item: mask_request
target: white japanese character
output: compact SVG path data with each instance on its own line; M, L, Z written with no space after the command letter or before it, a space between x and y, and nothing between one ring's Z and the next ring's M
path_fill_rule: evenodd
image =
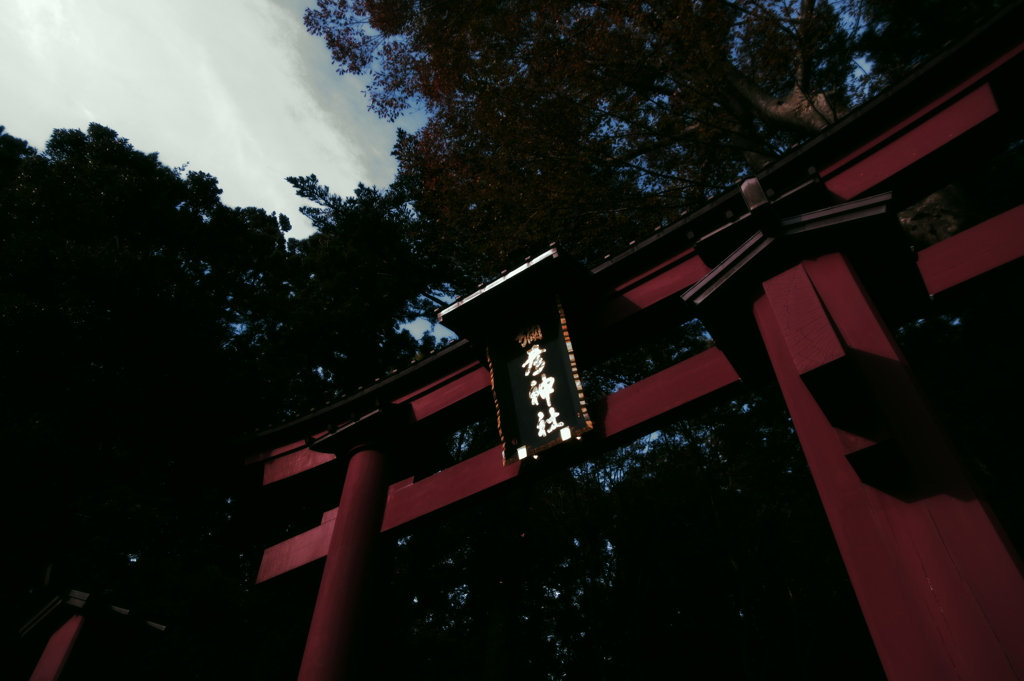
M531 399L532 406L539 406L538 400L541 399L545 401L548 407L551 407L551 396L554 391L555 378L542 374L540 384L535 380L531 380L530 389L528 395Z
M547 351L536 344L528 349L526 360L520 367L525 368L524 376L537 376L545 369L546 363L540 355Z
M538 434L541 438L547 435L547 433L544 412L539 410L538 415L538 422L537 424Z
M549 407L549 417L546 421L548 428L547 433L553 432L559 428L564 427L564 423L557 420L560 413L556 411L554 407Z

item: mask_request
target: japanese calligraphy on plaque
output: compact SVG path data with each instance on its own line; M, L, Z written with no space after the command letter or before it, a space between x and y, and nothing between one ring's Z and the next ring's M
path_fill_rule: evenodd
M528 324L492 341L488 347L488 355L506 464L531 456L560 443L576 439L593 428L587 409L562 306L556 301L546 310L542 310Z

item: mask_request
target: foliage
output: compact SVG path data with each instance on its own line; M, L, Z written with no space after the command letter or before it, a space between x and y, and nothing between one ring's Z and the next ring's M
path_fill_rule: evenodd
M283 235L287 219L256 209L230 209L220 204L216 179L204 173L170 169L106 127L91 123L87 131L56 130L40 155L9 134L0 136L4 165L0 188L0 329L7 357L1 369L0 432L12 460L13 488L2 500L9 554L18 557L11 589L4 589L5 635L29 618L34 601L29 589L52 564L54 584L91 593L94 599L143 609L182 625L194 616L195 602L179 596L220 587L227 602L241 593L239 546L233 542L229 498L234 494L233 461L214 455L225 423L254 426L273 394L262 391L248 349L235 331L265 312L265 300L276 295L283 282L274 270L286 257Z
M5 644L39 606L28 588L53 564L55 585L89 592L93 599L141 611L169 626L166 643L180 654L158 674L225 677L238 671L237 665L211 648L217 640L243 650L250 629L227 621L259 623L255 602L247 597L264 537L253 537L238 522L241 481L237 452L228 445L242 435L369 379L433 346L429 335L421 345L397 325L416 313L420 292L428 290L437 273L414 254L415 217L395 193L360 187L350 200L341 200L308 178L299 184L322 207L310 213L321 232L305 242L285 241L288 219L256 208L232 208L222 205L216 179L206 173L170 168L105 127L92 123L87 130L55 130L42 153L0 130L0 329L7 357L0 371L0 428L16 488L3 497L7 551L18 558L11 588L4 590ZM237 638L227 640L219 629L235 630Z
M291 240L290 247L295 257L290 275L294 298L289 301L288 329L273 338L282 351L296 354L300 365L315 370L324 385L334 389L354 390L408 363L410 358L433 349L433 339L429 334L420 341L398 326L425 314L432 307L431 292L445 293L452 274L443 258L430 258L424 255L420 222L410 206L410 189L399 183L384 191L359 184L353 196L342 198L320 184L315 175L287 178L300 196L316 204L302 209L318 231L304 241ZM311 390L295 384L291 393L308 402Z
M324 37L341 72L371 75L370 107L390 120L412 105L423 104L431 118L415 138L400 137L398 151L402 171L422 179L424 194L417 208L436 219L435 241L442 249L456 243L474 254L485 253L493 262L505 263L555 239L573 245L583 257L635 237L636 227L668 220L734 181L744 169L758 168L801 135L821 129L849 102L845 86L852 66L847 31L831 5L776 3L744 9L730 3L636 3L617 0L597 3L553 0L513 3L352 2L323 0L305 14L308 31Z
M140 153L109 129L93 124L88 131L56 130L43 154L28 157L0 197L3 220L3 248L0 252L4 336L10 341L4 384L18 387L18 401L5 410L5 417L18 414L24 436L31 440L39 417L48 420L43 431L52 439L54 427L81 437L104 432L120 432L135 438L152 427L150 414L159 413L171 423L217 411L194 386L210 381L227 384L236 379L219 357L236 342L231 329L246 324L275 283L254 263L282 258L285 244L280 232L286 221L256 209L229 209L219 204L216 180L203 172L180 174L158 162L157 155Z
M975 3L948 14L940 2L919 2L921 13L881 0L710 2L531 0L527 2L425 2L401 0L320 0L304 16L309 33L324 38L340 73L369 76L369 108L391 121L411 107L423 106L430 119L416 135L401 134L396 150L402 173L415 177L424 187L416 208L427 218L434 248L445 251L457 244L476 271L486 275L537 251L553 239L568 245L583 259L600 257L688 210L784 153L787 148L832 123L867 94L903 75L909 60L919 60L969 25L963 18L983 16L993 3ZM866 77L855 59L874 64ZM904 46L904 32L915 38Z
M986 19L996 10L1009 4L1004 0L988 0L952 3L935 0L867 0L866 9L871 21L866 23L859 42L861 51L871 57L872 69L866 78L873 92L899 81L915 67L934 55L939 48L947 46Z

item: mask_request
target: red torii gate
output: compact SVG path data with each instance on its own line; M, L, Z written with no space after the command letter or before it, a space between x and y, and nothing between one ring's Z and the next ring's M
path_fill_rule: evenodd
M596 302L589 324L611 336L619 328L652 329L667 320L682 322L682 297L715 338L717 346L589 405L595 428L580 445L584 450L613 446L649 431L656 420L753 375L778 381L884 669L891 679L1019 679L1024 677L1024 583L1020 559L968 481L950 441L926 401L889 329L892 320L908 317L934 296L1024 255L1024 205L1019 205L912 256L900 239L894 213L942 184L951 167L989 157L1021 127L1016 91L1024 73L1019 4L902 83L707 206L591 270L590 295ZM266 550L257 582L327 556L299 679L333 679L345 674L370 554L377 535L524 475L523 461L504 466L500 446L423 479L390 479L386 443L396 429L421 437L451 429L492 408L488 367L468 341L461 339L432 357L325 408L260 436L263 450L246 461L261 467L265 486L341 457L348 458L340 505L324 513L321 525ZM610 351L595 335L587 348L592 359Z

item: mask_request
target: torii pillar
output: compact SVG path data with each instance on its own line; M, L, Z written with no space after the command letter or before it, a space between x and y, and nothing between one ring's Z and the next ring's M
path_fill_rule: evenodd
M1019 558L973 487L950 441L849 261L839 253L810 259L763 282L763 295L754 303L754 315L881 661L890 681L933 680L997 681L1024 678L1024 582Z
M359 616L365 595L375 545L379 536L387 494L387 468L385 456L376 445L364 444L350 450L341 497L308 636L298 677L299 681L335 681L346 678L351 668Z

